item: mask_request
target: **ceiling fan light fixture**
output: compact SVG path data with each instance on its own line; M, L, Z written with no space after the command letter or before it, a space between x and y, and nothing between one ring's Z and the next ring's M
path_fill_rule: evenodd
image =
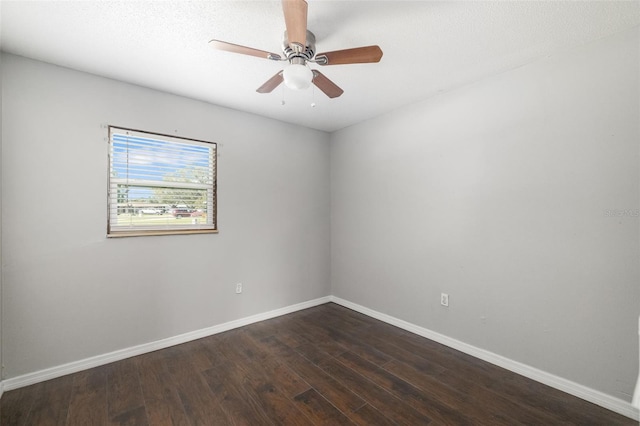
M310 86L313 79L313 72L307 65L298 63L292 63L283 70L283 76L285 85L289 88L295 90L302 90L306 89Z

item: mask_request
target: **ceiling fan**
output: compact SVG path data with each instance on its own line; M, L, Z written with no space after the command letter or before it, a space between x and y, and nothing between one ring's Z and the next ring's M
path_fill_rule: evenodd
M379 62L383 54L379 46L375 45L321 53L315 54L315 35L307 29L307 15L308 5L305 0L282 0L286 28L282 45L283 56L265 51L217 40L212 40L208 43L215 49L258 57L276 61L288 61L289 65L277 73L257 89L257 93L270 93L283 82L288 87L295 90L307 89L312 83L330 98L337 98L344 91L319 71L310 69L307 63L314 63L322 66L331 65Z

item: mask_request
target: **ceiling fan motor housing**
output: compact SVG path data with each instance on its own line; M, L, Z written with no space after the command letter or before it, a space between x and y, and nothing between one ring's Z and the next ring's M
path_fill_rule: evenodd
M312 60L315 55L315 35L311 31L307 30L306 33L306 46L302 49L295 49L291 47L287 36L287 32L285 30L282 45L282 49L284 56L288 59L290 63L300 63L304 64L308 61Z

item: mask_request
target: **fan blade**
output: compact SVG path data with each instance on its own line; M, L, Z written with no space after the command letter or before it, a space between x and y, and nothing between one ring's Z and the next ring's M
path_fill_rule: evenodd
M342 64L365 63L370 63L379 62L383 54L383 53L379 46L374 45L372 46L368 46L348 49L328 52L324 53L320 53L316 55L315 59L319 65L335 65Z
M216 40L212 40L208 42L214 49L253 56L267 59L280 60L281 56L280 55L261 50L234 44L222 41Z
M304 52L306 45L307 19L308 3L304 0L282 0L283 9L287 34L287 38L289 42L289 46L295 51Z
M344 91L320 72L316 70L313 70L314 77L312 81L314 85L315 85L330 98L335 98L340 96Z
M256 90L259 93L270 93L278 86L283 82L283 71L280 71L272 77Z

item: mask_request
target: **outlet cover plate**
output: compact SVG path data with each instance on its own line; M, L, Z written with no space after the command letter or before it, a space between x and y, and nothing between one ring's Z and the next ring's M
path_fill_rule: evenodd
M441 298L440 302L442 306L448 307L449 305L449 295L445 293L441 293Z

